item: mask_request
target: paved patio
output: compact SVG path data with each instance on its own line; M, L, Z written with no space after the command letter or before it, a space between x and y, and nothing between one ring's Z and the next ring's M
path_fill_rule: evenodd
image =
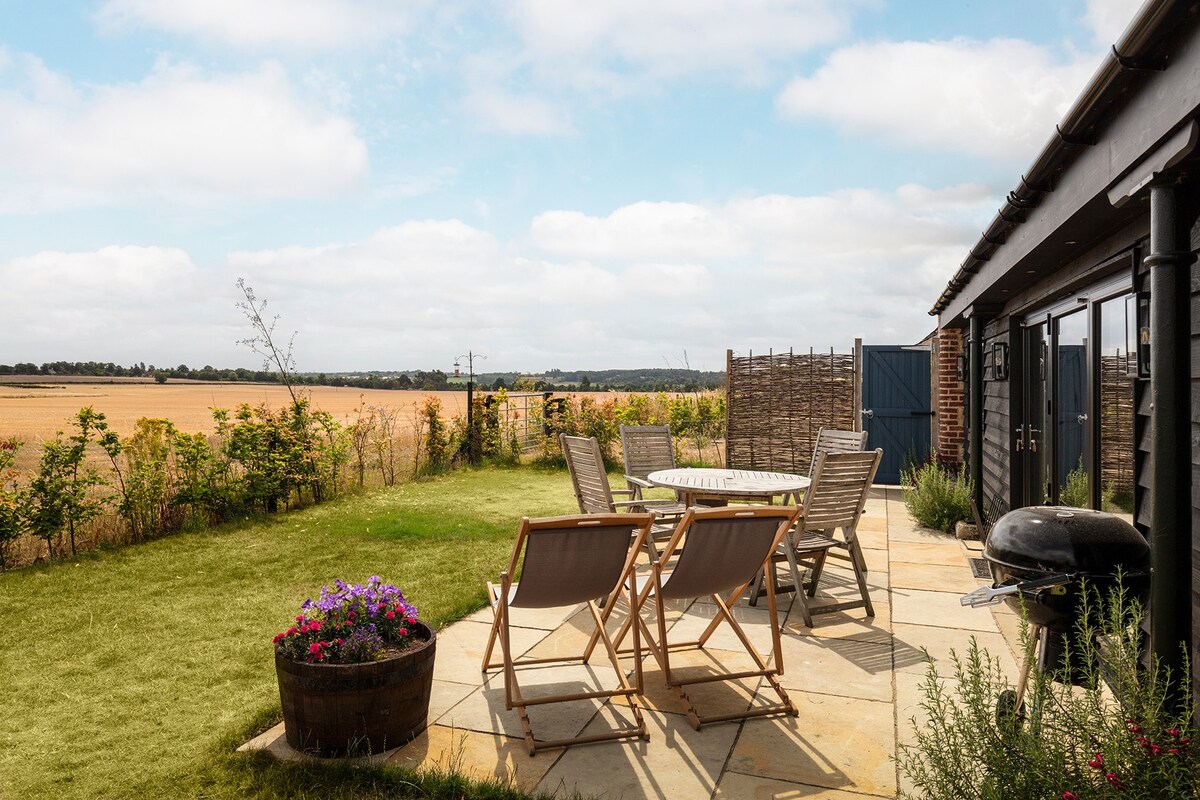
M652 657L646 656L644 712L652 739L594 744L527 755L516 712L504 710L503 677L496 671L483 678L479 666L492 618L488 608L439 632L429 729L409 745L383 755L387 761L410 766L451 765L468 774L508 778L524 789L608 798L829 798L895 797L900 777L893 759L898 742L912 741L909 719L917 712L927 653L939 663L946 663L951 649L964 653L971 635L1014 672L1018 619L1001 604L990 611L960 607L959 596L984 582L973 577L967 557L978 556L979 545L915 526L896 487L875 487L860 526L876 617L866 621L862 608L815 617L815 628L803 629L790 594L780 595L785 673L780 680L799 709L798 717L759 718L692 729L677 698L663 686L662 675ZM514 609L512 639L515 652L545 655L578 651L590 625L584 608L559 612ZM556 739L603 725L623 708L588 701L529 709L536 736ZM691 693L705 714L775 698L758 682L701 685ZM612 670L599 652L591 664L525 670L522 686L533 696L539 683L612 683ZM685 663L703 670L707 659L733 665L749 657L737 648L725 625L704 652L694 652ZM771 645L765 598L757 609L740 603L735 611L761 653ZM816 603L857 596L852 571L832 565ZM269 749L281 758L302 757L286 746L281 724L244 746ZM681 607L673 610L673 624L695 627L693 639L711 616L712 606L698 601L680 621Z

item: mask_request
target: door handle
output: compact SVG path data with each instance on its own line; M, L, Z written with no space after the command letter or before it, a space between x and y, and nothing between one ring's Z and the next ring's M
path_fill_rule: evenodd
M1088 419L1088 415L1086 414L1079 414L1077 417L1077 423L1082 425L1086 423Z
M863 416L869 418L873 418L875 412L871 409L865 409L861 412Z

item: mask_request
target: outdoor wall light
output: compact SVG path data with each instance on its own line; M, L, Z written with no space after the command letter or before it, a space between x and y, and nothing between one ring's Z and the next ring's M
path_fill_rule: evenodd
M956 359L956 373L955 377L958 382L966 382L968 375L968 369L967 358L965 354L959 354Z
M1136 349L1137 377L1147 379L1150 375L1150 348L1151 344L1150 323L1150 297L1148 292L1138 292L1136 296L1137 307L1136 312L1136 322L1137 338Z
M992 378L995 380L1007 380L1009 376L1009 346L1007 342L998 341L993 344L992 349Z

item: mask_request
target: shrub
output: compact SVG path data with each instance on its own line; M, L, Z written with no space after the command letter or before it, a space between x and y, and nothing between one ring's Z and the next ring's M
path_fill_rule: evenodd
M937 463L928 463L917 467L902 469L902 480L907 486L904 495L905 503L913 517L922 525L949 533L953 531L957 521L971 518L970 502L972 494L972 483L962 470L952 470Z
M276 652L293 661L309 663L362 663L379 659L388 647L402 649L412 637L412 628L417 623L418 610L405 600L404 596L396 586L384 583L380 577L372 576L363 584L350 585L338 579L333 588L323 586L318 600L307 599L302 605L302 613L295 618L295 624L275 636L273 640Z
M971 641L965 661L953 654L954 680L943 680L931 664L923 684L922 721L912 720L916 744L900 746L897 758L900 770L911 782L915 795L903 790L900 796L948 800L952 798L1052 798L1056 800L1121 797L1160 798L1195 797L1200 784L1200 758L1191 744L1194 734L1191 694L1185 685L1177 688L1169 671L1154 664L1145 669L1141 662L1141 606L1113 589L1103 604L1097 592L1085 586L1083 607L1074 639L1080 643L1070 661L1082 671L1082 687L1072 686L1066 673L1032 675L1025 706L1030 710L1025 721L1016 710L994 706L998 691L1010 689L997 661ZM1191 674L1186 662L1180 677Z

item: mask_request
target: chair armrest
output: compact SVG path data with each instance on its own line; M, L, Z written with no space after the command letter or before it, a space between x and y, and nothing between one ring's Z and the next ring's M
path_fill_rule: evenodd
M631 488L635 486L645 489L654 487L654 485L644 479L626 474L624 477L627 483Z
M611 494L616 495L621 495L629 497L635 497L637 493L635 489L611 489Z

